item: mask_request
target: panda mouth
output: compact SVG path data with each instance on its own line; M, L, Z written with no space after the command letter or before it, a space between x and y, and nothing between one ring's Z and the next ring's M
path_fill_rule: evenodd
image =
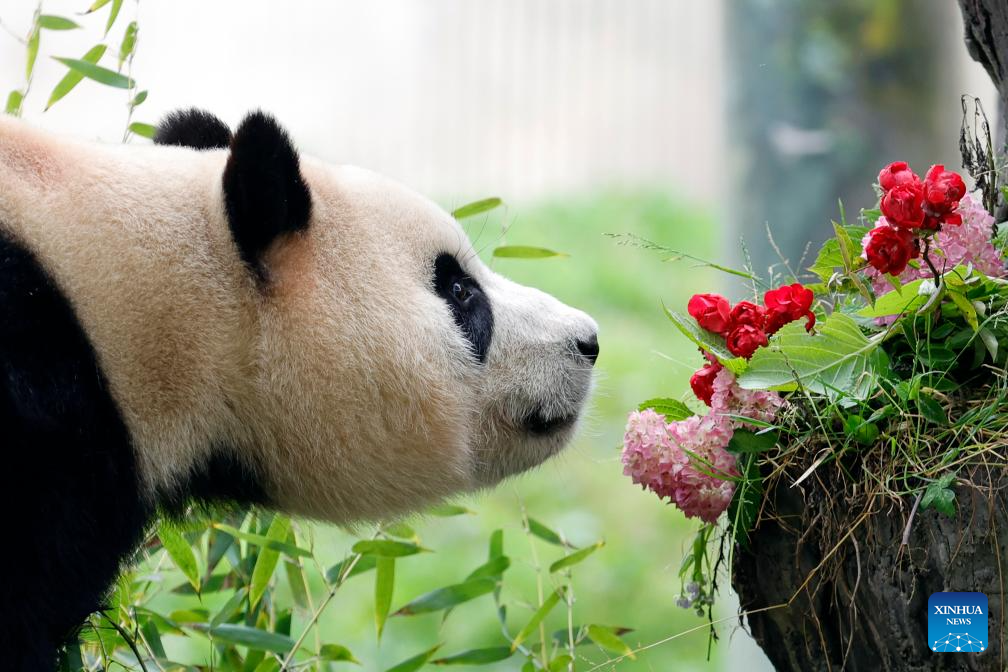
M577 413L546 418L541 409L537 409L524 418L523 423L526 430L531 434L537 436L544 436L556 433L572 426L576 421L578 416Z

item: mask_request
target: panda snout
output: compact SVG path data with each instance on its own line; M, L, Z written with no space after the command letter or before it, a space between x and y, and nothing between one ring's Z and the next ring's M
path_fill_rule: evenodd
M594 366L599 354L599 346L597 334L593 333L592 335L586 338L574 339L574 348L580 357L586 360L592 366Z

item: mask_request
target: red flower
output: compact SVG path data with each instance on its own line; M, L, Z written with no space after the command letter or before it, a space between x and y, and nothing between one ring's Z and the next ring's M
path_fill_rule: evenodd
M726 338L727 348L733 355L749 359L760 346L764 346L768 344L767 336L763 329L747 324L742 324L733 328Z
M688 303L688 312L697 322L699 326L709 331L723 335L727 333L730 319L730 303L723 297L716 294L695 294Z
M765 292L764 298L767 314L765 328L767 333L772 334L779 330L783 325L801 318L806 317L806 329L810 332L815 323L815 315L810 311L814 298L814 293L799 283L796 283Z
M952 171L946 171L943 165L933 165L926 175L924 186L924 207L927 214L943 223L954 225L961 224L961 216L953 211L958 208L959 202L966 192L966 186L960 175Z
M918 182L920 178L911 171L907 163L902 161L894 162L883 168L878 177L879 183L883 191L887 192L899 185Z
M918 228L922 226L924 218L924 185L918 180L896 185L882 196L880 204L881 211L891 225L909 228Z
M917 256L918 251L912 234L904 230L899 230L890 226L883 225L872 229L868 234L864 247L865 256L869 264L881 273L886 273L898 276L906 269L909 260Z
M765 324L766 314L763 307L747 301L741 301L732 308L730 315L730 329L743 324L747 324L763 330Z
M696 397L710 407L713 393L713 389L714 379L724 366L719 363L713 363L704 366L694 373L690 380L690 385Z

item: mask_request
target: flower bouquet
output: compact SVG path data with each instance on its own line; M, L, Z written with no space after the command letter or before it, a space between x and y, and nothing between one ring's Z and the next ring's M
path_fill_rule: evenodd
M694 399L651 399L629 414L622 454L625 475L701 523L683 562L681 604L714 622L712 611L720 568L727 568L741 600L741 617L778 669L1004 669L1001 599L1008 567L1008 537L998 531L1008 523L1003 497L1008 461L1008 283L1005 267L1006 242L991 213L998 195L991 155L976 141L964 143L977 189L971 192L960 174L935 164L922 177L903 161L889 164L877 176L878 203L849 223L843 211L807 274L763 280L750 271L733 271L746 279L748 298L734 303L712 292L693 295L683 313L666 307L669 320L700 349L699 368L689 380ZM927 636L927 601L931 592L982 591L990 598L990 639L977 657L936 656Z

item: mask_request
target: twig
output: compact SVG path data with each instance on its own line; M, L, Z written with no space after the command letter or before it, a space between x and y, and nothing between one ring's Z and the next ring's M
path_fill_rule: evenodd
M908 518L908 520L904 530L901 542L901 548L908 545L912 526L918 507L924 493L921 490L918 494L915 500Z

